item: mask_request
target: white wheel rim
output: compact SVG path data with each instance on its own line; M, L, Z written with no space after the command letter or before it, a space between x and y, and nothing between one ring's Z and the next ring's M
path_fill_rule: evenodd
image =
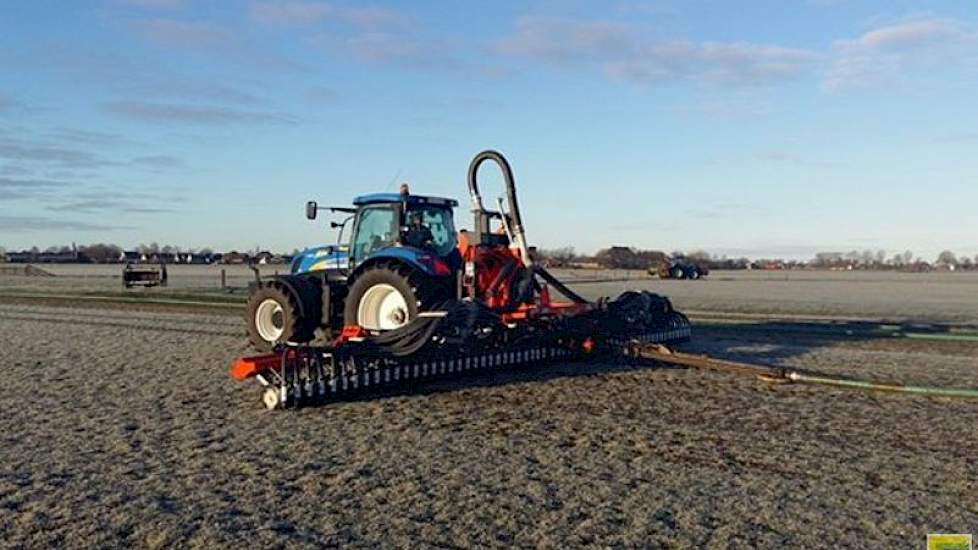
M258 333L263 340L270 342L277 342L284 332L284 311L281 305L275 300L270 298L261 302L257 308L255 314L255 326Z
M371 287L365 292L358 305L357 319L360 326L368 330L390 330L398 328L406 324L409 320L409 310L407 302L403 295L395 288L388 284L379 284Z
M266 388L263 393L262 398L263 402L267 409L272 410L276 409L279 406L280 400L279 390L276 388Z

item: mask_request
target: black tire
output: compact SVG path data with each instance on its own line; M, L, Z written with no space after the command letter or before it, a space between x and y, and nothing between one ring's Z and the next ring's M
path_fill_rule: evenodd
M670 269L669 274L670 272L670 278L675 279L683 279L685 275L683 268L679 266L675 266Z
M303 343L311 341L314 337L315 326L311 321L302 317L300 307L296 300L288 290L278 285L271 285L261 287L250 295L247 304L245 316L249 340L258 351L270 351L276 343L287 342ZM282 310L275 315L275 326L281 328L281 336L274 340L268 340L261 332L258 326L259 307L269 300L274 301Z
M407 306L407 323L416 318L419 312L427 311L443 302L448 297L442 278L434 278L403 264L379 263L368 268L357 277L350 286L344 305L344 325L359 325L358 313L360 302L369 289L380 284L390 285L402 295Z
M695 280L699 279L700 275L697 267L693 266L686 270L686 277L691 280Z

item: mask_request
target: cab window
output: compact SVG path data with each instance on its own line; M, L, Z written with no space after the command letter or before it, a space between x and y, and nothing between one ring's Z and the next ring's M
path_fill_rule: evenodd
M367 207L362 209L358 218L352 248L352 259L359 263L376 250L394 244L396 240L398 227L396 211L391 206L380 206L376 207Z
M430 248L439 256L447 256L456 246L456 238L451 209L440 207L425 206L409 209L407 216L407 225L408 235L407 244L421 248ZM420 241L415 243L410 241Z

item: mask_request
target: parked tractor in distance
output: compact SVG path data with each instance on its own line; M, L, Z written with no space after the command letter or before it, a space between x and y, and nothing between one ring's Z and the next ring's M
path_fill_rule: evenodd
M662 279L687 279L694 280L706 277L709 273L709 267L703 262L698 262L682 256L675 256L671 258L666 258L648 269L649 274L657 276Z
M158 267L151 265L134 265L126 263L122 272L122 279L123 287L127 289L135 287L144 287L148 288L158 286L166 287L168 279L166 265L161 261Z

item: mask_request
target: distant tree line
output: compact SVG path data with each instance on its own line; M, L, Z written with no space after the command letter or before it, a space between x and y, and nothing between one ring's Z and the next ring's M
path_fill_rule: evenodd
M600 267L612 269L647 269L669 259L683 258L691 262L707 266L711 270L770 269L900 270L907 271L950 270L978 270L978 255L972 258L965 255L958 255L949 250L942 251L933 262L928 262L908 251L890 256L883 250L871 250L843 252L819 252L809 261L766 258L751 260L745 257L730 258L726 256L713 255L701 250L690 252L674 251L667 255L663 251L639 249L634 247L614 246L602 249L592 256L576 254L575 249L568 247L536 250L537 257L547 265L555 267Z
M889 256L884 250L873 251L869 250L859 251L853 250L847 253L835 252L823 252L816 254L815 258L807 264L809 267L827 269L843 269L850 270L859 269L916 271L943 270L972 270L978 268L978 255L972 258L966 255L958 255L950 250L941 251L933 262L929 262L909 250Z
M620 246L613 246L598 250L593 256L577 255L573 247L566 247L539 250L537 255L545 264L555 267L600 267L610 269L637 269L644 270L658 265L672 259L682 258L694 263L706 266L710 269L748 269L752 263L746 258L729 258L725 256L714 256L702 250L685 253L681 251L673 251L670 255L662 251Z
M745 257L731 258L713 255L701 250L690 252L674 251L669 255L662 251L620 246L613 246L601 249L591 256L578 254L573 246L549 249L533 249L533 255L546 265L553 267L599 267L611 269L648 269L671 259L681 258L707 267L711 270L766 269L892 270L911 271L952 270L978 270L978 256L959 255L950 250L943 250L933 262L926 261L909 250L889 256L885 250L870 250L842 252L819 252L809 261L787 260L774 258L751 260ZM220 253L209 247L197 248L184 248L152 242L127 250L118 245L109 243L51 246L42 250L36 246L18 252L8 251L0 246L0 262L67 263L120 263L130 261L181 263L285 263L298 253L297 249L290 254L281 254L255 248L241 252L236 250Z
M108 243L97 243L85 245L70 245L52 246L42 249L36 246L20 251L8 251L0 246L0 262L37 263L137 263L143 262L186 263L287 263L299 250L294 250L292 254L279 254L257 248L243 252L234 250L222 253L216 252L210 247L196 248L183 248L172 245L161 245L155 242L148 244L142 244L128 251L119 245Z

